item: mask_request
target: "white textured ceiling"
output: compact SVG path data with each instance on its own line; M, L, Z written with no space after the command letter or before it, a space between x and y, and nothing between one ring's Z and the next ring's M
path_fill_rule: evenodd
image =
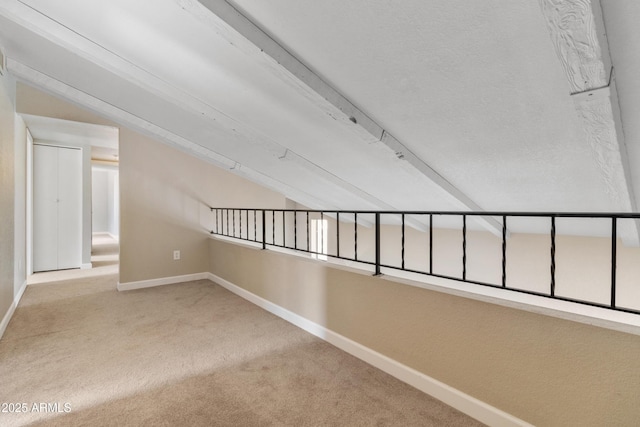
M0 5L0 43L6 52L9 69L16 77L156 137L281 192L304 205L320 208L458 210L474 206L488 210L599 211L628 211L629 200L620 199L629 189L612 187L577 114L571 92L537 1L385 1L237 0L227 3L213 0L91 1L1 0ZM350 121L325 93L316 93L291 74L290 63L275 60L210 10L231 4L257 26L248 32L264 31L309 69L310 78L320 77L427 166L419 169L402 154Z
M613 208L602 184L597 166L585 138L538 4L530 1L410 1L396 2L363 0L346 2L337 0L323 2L280 0L270 1L234 0L243 12L374 118L441 174L485 208L516 210L605 210Z

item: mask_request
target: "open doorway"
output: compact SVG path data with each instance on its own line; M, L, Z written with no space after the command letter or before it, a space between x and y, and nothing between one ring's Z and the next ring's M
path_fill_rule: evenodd
M112 265L118 264L119 244L119 173L117 164L111 164L93 159L92 167L92 268L100 268Z
M119 175L117 165L106 165L101 162L93 161L92 168L92 234L106 234L115 240L119 240Z
M91 124L30 115L23 115L28 130L27 153L27 163L28 167L27 246L28 283L40 283L78 277L117 273L119 261L119 189L118 166L119 157L118 148L119 130L114 127ZM66 184L81 187L79 215L75 220L81 236L81 242L74 250L78 252L75 256L81 261L65 270L56 266L42 270L34 259L41 251L43 243L52 239L43 239L34 214L36 208L34 187L42 177L43 171L38 162L34 162L34 146L53 151L52 147L62 147L74 149L82 153L79 160L81 173ZM101 209L96 215L96 205Z

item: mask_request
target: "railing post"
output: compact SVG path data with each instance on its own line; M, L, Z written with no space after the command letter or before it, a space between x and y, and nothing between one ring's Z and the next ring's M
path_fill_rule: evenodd
M264 209L260 212L262 212L262 248L263 250L266 249L266 212Z
M556 277L555 271L556 269L556 225L555 216L551 216L551 229L550 236L551 240L550 257L551 261L550 270L551 277L550 292L550 297L555 297Z
M377 276L381 275L381 249L380 251L381 246L380 225L380 213L376 211L375 216L375 275Z
M336 257L340 259L340 231L339 233L340 227L340 213L336 211Z
M354 258L357 262L358 258L357 249L358 249L357 234L357 212L354 212Z
M467 220L466 215L462 215L463 223L462 235L463 233L462 250L463 254L462 259L463 268L462 275L462 281L466 281L467 254L466 248L467 242Z
M401 223L402 227L401 232L401 267L404 271L405 267L405 215L403 212L401 215Z
M238 210L238 220L237 218L238 224L237 229L239 229L239 233L237 237L241 239L242 237L242 211L240 210ZM235 229L234 232L235 234Z
M310 233L309 216L309 212L307 209L306 214L306 244L307 252L311 251L310 250Z
M433 274L433 216L431 213L429 216L429 274Z
M506 247L507 225L507 216L503 214L502 220L503 218L502 237L502 287L506 289Z
M297 210L294 210L294 249L296 250L298 249L297 244Z
M612 216L612 233L611 237L612 241L611 254L611 308L616 308L616 277L617 255L617 218Z
M320 225L319 227L321 231L320 236L320 249L319 253L324 254L324 227L324 214L321 210L320 215Z

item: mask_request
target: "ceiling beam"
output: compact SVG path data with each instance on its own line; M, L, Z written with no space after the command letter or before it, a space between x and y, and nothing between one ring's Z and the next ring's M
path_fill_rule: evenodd
M231 43L251 55L268 59L271 70L289 83L299 88L299 92L332 117L350 128L366 141L383 144L395 153L397 157L405 161L445 192L453 203L463 210L482 211L481 207L416 155L404 144L388 132L384 127L369 116L277 42L225 0L198 0L211 13L206 13L192 0L176 0L181 7L209 25L216 27L221 35ZM489 218L482 225L497 235L503 231L499 222ZM227 29L221 28L217 17L239 34L234 34Z
M608 42L599 0L569 0L560 2L553 0L539 0L541 11L546 20L548 30L558 58L567 80L571 97L574 103L577 115L581 122L586 140L596 162L610 199L617 211L637 212L637 205L632 182L629 159L623 133L613 69L609 52ZM636 220L635 229L625 226L620 233L626 245L640 246L640 225Z

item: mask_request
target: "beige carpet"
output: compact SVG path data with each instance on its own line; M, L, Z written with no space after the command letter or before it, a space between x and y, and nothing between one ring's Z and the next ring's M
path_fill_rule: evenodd
M27 403L27 414L0 413L0 426L37 425L146 425L309 426L322 425L345 426L473 426L481 424L259 308L209 281L200 281L127 292L116 291L117 274L87 275L79 271L80 277L29 286L0 344L0 402Z

